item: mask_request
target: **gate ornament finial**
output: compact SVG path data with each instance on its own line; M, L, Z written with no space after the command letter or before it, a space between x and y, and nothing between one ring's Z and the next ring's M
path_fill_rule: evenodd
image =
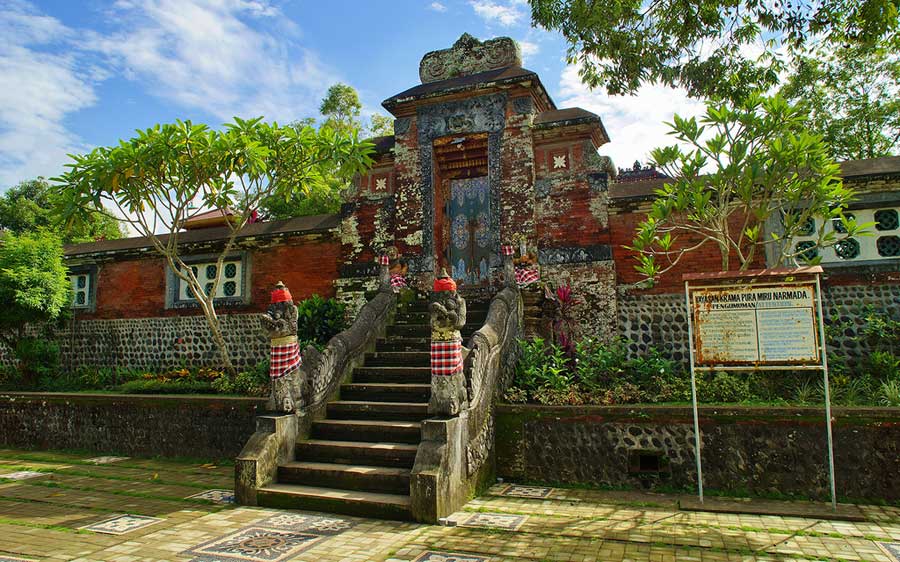
M464 33L451 48L429 52L421 59L419 73L423 84L464 76L501 68L522 66L522 57L519 45L510 37L500 37L482 42L468 33Z

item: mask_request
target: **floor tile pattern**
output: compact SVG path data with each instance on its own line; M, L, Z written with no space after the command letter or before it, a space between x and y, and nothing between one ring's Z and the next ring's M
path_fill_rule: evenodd
M507 496L511 496L527 498L548 498L553 491L553 488L545 487L528 486L512 484L505 487L500 493L500 495Z
M461 525L472 527L480 527L497 528L510 531L517 531L525 522L528 516L520 515L512 515L497 513L477 513L462 521Z
M183 553L196 556L198 561L219 560L257 562L279 562L290 558L309 548L321 540L322 536L285 530L251 526L217 539L203 543Z
M354 524L350 521L335 517L300 514L287 512L289 513L281 513L260 522L259 525L264 527L282 529L324 535L334 535L350 529Z
M43 476L47 476L47 473L34 471L18 471L4 474L0 474L0 478L11 480L23 480Z
M87 459L84 461L93 464L108 464L126 460L127 460L131 457L107 456L100 456Z
M206 490L206 491L188 496L186 499L202 499L224 504L231 504L235 503L235 496L233 490L219 489Z
M890 562L900 562L900 543L891 543L879 542L878 545L885 553L893 557L893 560Z
M440 552L433 552L429 551L424 553L415 559L415 562L484 562L489 560L489 558L478 556Z
M115 516L96 523L81 527L81 529L104 534L120 535L162 522L163 519L153 517L129 514Z

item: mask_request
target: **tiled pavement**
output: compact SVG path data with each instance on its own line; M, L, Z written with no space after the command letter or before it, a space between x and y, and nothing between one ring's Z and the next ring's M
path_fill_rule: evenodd
M860 506L866 522L825 521L817 518L679 511L675 496L497 485L439 526L242 507L228 503L233 471L232 466L132 458L97 463L92 455L0 450L0 560L63 560L132 562L147 560L246 561L396 562L635 561L830 560L900 562L891 558L891 544L900 543L900 507ZM27 471L41 474L19 479L4 479L8 475Z

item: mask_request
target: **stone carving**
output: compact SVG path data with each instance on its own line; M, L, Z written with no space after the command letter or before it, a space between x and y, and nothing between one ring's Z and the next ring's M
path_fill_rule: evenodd
M407 117L395 119L394 124L394 129L395 137L402 136L408 132L411 125L411 119Z
M419 72L422 83L429 83L506 67L522 67L522 56L518 44L510 37L500 37L483 42L465 32L451 48L429 52L421 59Z
M467 398L466 383L463 367L463 351L460 330L466 321L466 300L457 294L455 283L444 269L435 281L432 301L429 307L432 328L431 351L432 390L428 410L432 414L456 416L465 408Z
M270 368L271 390L269 401L267 406L270 411L294 412L302 398L302 388L300 370L302 363L297 336L298 311L292 300L290 293L283 283L279 282L271 295L271 303L262 318L262 323L270 339Z

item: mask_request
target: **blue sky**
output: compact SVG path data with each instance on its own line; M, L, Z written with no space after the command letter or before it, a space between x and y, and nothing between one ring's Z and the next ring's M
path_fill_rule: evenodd
M565 64L565 42L559 35L532 28L526 0L117 0L1 0L0 5L0 167L0 190L37 175L52 176L62 172L67 153L82 152L132 136L133 130L181 118L217 126L234 116L262 116L282 122L318 114L317 107L328 86L341 81L358 89L367 114L384 112L379 102L418 83L418 62L427 51L449 47L464 31L483 39L510 35L522 45L526 67L537 72L559 107L578 106L600 113L613 141L600 150L625 167L657 145L669 144L662 121L671 119L672 113L695 114L701 106L680 92L648 85L633 97L610 97L601 91L591 92L578 81L577 68Z

